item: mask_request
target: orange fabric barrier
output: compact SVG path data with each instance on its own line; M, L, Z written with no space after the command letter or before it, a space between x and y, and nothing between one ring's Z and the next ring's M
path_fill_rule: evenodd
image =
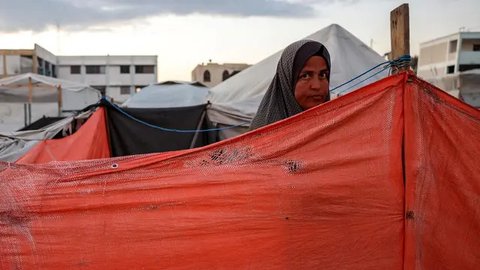
M109 148L107 131L105 121L105 112L104 108L99 108L78 131L70 136L64 138L58 139L45 140L38 144L17 161L18 164L31 164L46 163L52 161L67 161L93 159L106 158L110 157L110 152Z
M463 103L444 92L416 78L412 78L412 82L406 84L405 103L406 141L405 145L406 163L406 269L480 269L480 111Z
M201 148L174 152L107 159L31 165L0 163L0 269L291 269L472 269L479 265L478 250L479 195L478 146L472 146L480 129L478 112L414 78L407 83L408 73L390 77L350 94L296 116L233 139ZM460 143L456 148L451 145L453 137L462 136L466 132L468 147ZM427 128L422 127L431 119L438 120ZM457 165L473 155L475 159Z

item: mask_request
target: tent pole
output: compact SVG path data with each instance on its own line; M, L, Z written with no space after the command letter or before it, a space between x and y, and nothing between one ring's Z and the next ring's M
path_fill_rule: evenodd
M190 145L190 149L195 147L195 144L198 137L199 131L197 130L200 130L204 120L206 113L206 107L203 111L198 124L197 125L196 131L193 137L192 141Z
M63 104L62 103L62 88L60 84L57 88L58 94L58 116L61 116Z
M28 117L28 111L27 113L28 107L27 103L24 103L24 126L25 126L29 125L26 123L28 123L28 119L27 115Z
M32 79L30 76L28 79L28 88L29 92L28 97L28 104L27 109L28 107L28 124L31 124L31 106L33 99L33 86Z

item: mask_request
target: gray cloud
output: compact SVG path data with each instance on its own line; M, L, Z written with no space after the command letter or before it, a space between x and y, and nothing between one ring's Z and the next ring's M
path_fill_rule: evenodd
M310 17L314 15L313 1L259 0L0 0L0 32L13 32L21 30L32 30L37 31L42 30L49 26L60 24L63 29L79 29L111 22L123 22L135 19L141 19L153 16L168 14L185 15L197 13L198 14L233 16L241 17L252 16L287 17Z

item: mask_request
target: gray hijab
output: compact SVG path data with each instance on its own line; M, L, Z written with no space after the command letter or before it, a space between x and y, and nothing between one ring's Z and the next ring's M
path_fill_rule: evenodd
M328 68L330 71L330 57L328 51L321 43L310 40L300 40L286 47L282 54L277 67L276 73L264 97L261 102L256 115L252 121L250 128L252 130L269 124L289 117L304 111L295 99L294 92L295 87L298 76L306 61L312 56L317 55L323 57L327 63ZM331 98L329 96L327 100Z

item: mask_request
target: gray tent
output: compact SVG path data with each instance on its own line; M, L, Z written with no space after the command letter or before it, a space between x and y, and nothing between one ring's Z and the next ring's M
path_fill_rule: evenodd
M208 88L197 82L170 81L166 81L156 84L150 85L141 89L141 91L131 97L121 105L122 107L135 108L163 108L182 107L195 106L207 103Z

